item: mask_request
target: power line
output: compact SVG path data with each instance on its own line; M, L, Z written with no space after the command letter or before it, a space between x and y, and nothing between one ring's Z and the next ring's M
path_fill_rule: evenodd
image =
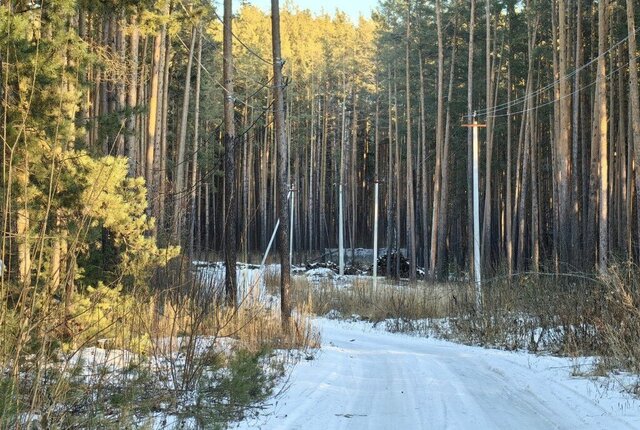
M596 62L602 57L610 53L619 46L627 41L631 35L630 33L628 35L610 47L604 52L583 65L562 77L555 80L531 93L502 104L495 106L490 109L482 109L477 111L477 115L492 118L502 116L506 116L506 114L496 116L497 112L503 111L510 107L521 104L552 88L563 80L573 77ZM636 34L640 31L640 27L633 32L632 34Z
M229 95L233 97L234 101L245 105L255 110L260 110L249 103L245 100L239 98L227 90L224 85L221 84L218 79L216 79L202 63L196 59L195 60L198 64L212 80L213 82ZM265 83L262 83L260 88L253 93L250 98L254 96L263 89L267 87L272 80L272 78ZM185 49L189 49L178 33L176 36Z
M244 42L237 36L231 31L230 32L235 40L236 39L245 49L254 56L266 64L273 66L275 64L272 62L267 60L253 50ZM226 25L223 20L214 9L213 12L217 19L226 27Z
M206 169L197 182L186 187L183 191L163 193L165 198L172 199L180 195L184 195L188 194L196 188L207 181L214 176L217 171L220 171L215 167L212 168L207 170ZM235 136L236 139L240 139L247 135L264 117L267 112L269 112L273 105L273 100L263 110L245 130ZM207 146L203 145L199 146L197 151L192 151L185 157L184 164L189 164L194 155L199 154L207 150ZM165 171L170 169L166 166L159 169L154 169L154 172ZM219 129L224 124L221 122L213 129ZM263 126L267 127L271 125L272 121L271 121ZM237 125L241 125L240 120L235 120Z
M524 114L555 103L560 100L570 97L598 83L599 79L597 77L595 80L575 90L571 93L564 96L560 98L551 100L547 102L525 109L516 112L512 112L509 114L485 115L485 118L493 118L506 117L510 115ZM616 68L611 71L606 75L605 80L607 80L616 73L625 67L628 66L630 61L627 62ZM640 58L640 54L634 58L636 59Z

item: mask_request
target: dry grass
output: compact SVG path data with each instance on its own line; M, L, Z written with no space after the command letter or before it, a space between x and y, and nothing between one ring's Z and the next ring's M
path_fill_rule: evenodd
M265 268L264 277L265 285L267 293L273 296L279 296L280 292L280 273L279 266L272 265Z
M382 278L374 289L371 278L355 278L350 286L327 279L315 283L302 276L292 277L292 301L299 312L287 338L281 332L278 311L247 307L233 318L222 313L209 326L218 327L221 335L242 339L252 349L258 349L267 340L272 347L298 347L317 346L319 342L304 315L312 314L322 316L330 313L344 318L357 317L377 323L384 321L388 329L438 335L467 343L487 345L508 349L543 350L563 355L597 355L601 357L599 371L621 368L640 373L640 269L631 263L612 266L608 277L599 279L583 275L528 274L509 279L501 278L487 281L483 286L483 314L476 311L473 288L467 284L437 284L422 282L415 285L386 283ZM275 267L269 267L265 275L267 293L279 296L279 273ZM188 325L187 318L170 317L183 321Z
M303 277L294 278L292 291L294 303L307 306L314 314L346 318L354 316L377 323L383 321L390 331L407 331L439 336L468 343L488 345L506 349L527 349L533 351L545 350L566 355L592 354L602 351L604 332L596 329L598 318L602 317L604 298L601 284L584 277L580 279L568 277L540 276L522 276L509 282L504 278L485 283L483 287L483 313L476 312L474 289L467 283L447 283L389 284L381 281L374 289L371 278L354 278L352 285L341 285L328 279L313 283ZM640 317L633 320L638 326L631 327L631 321L625 322L630 334L640 334ZM633 298L640 304L640 293ZM619 315L614 321L620 321Z
M279 310L248 300L238 309L227 307L212 291L223 291L220 286L210 286L210 290L202 289L189 273L189 266L176 264L157 277L154 288L120 292L107 287L92 294L77 297L78 302L72 309L74 317L69 321L69 340L62 344L50 338L40 341L35 335L49 336L56 333L19 326L27 320L15 317L5 309L3 313L3 334L26 332L32 337L13 336L14 341L10 348L4 343L0 364L5 370L15 368L11 376L0 376L0 427L23 428L17 417L31 414L48 419L46 427L58 425L63 428L83 422L90 416L98 416L111 409L114 417L100 421L100 427L118 428L128 411L134 410L143 416L150 413L148 396L152 395L178 409L184 393L201 390L204 384L210 389L215 386L211 379L217 367L237 362L234 357L239 354L260 373L262 366L281 366L287 350L294 350L291 356L298 356L297 351L319 346L319 335L312 328L302 307L294 314L290 326L282 329ZM77 366L65 364L67 358L81 355L83 350L93 346L106 350L105 357L127 357L121 366L94 362L93 367L101 373L98 379L89 379L76 375ZM230 357L220 360L220 351L202 351L200 339L215 339L230 338ZM88 403L82 392L90 392L102 401ZM123 389L128 393L126 402L121 403ZM272 377L264 378L265 384L273 384ZM279 361L272 363L275 349ZM97 422L91 421L90 427L98 426ZM163 363L160 370L155 363ZM217 401L213 397L206 402Z
M340 315L348 317L354 315L375 322L396 318L416 320L430 318L443 318L449 315L460 300L466 300L470 292L469 287L463 284L431 284L422 282L415 285L401 285L389 284L379 281L375 288L370 278L355 278L351 285L338 286L330 280L323 280L318 283L312 282L302 277L296 277L293 283L292 294L294 303L307 304L315 315L325 315L331 311L337 311Z
M612 267L609 272L609 276L604 279L605 287L604 302L605 306L600 317L594 320L598 330L602 335L602 341L606 366L612 368L621 368L628 369L636 373L640 373L640 270L635 264L627 263Z

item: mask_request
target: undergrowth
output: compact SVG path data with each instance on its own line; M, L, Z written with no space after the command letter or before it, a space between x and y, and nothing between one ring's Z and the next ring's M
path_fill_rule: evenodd
M295 278L293 295L298 303L305 303L316 315L347 319L356 318L383 325L387 330L439 337L466 343L512 350L518 349L569 356L591 355L599 357L599 372L623 368L640 374L640 269L632 264L618 264L610 267L608 276L595 278L584 275L529 274L511 277L500 277L483 283L482 312L477 309L473 286L466 283L441 283L420 282L415 285L392 283L379 280L375 288L370 278L355 278L352 283L337 282L327 278L313 283L302 277Z
M298 356L298 351L317 346L318 340L303 313L296 314L287 330L282 330L279 309L266 307L258 302L244 303L239 308L227 306L218 293L224 288L214 279L205 279L187 270L187 266L178 260L156 275L153 288L128 289L102 285L72 295L73 300L64 311L39 314L34 323L18 313L4 312L0 363L0 428L66 429L81 428L225 428L227 424L254 412L269 394L288 363Z

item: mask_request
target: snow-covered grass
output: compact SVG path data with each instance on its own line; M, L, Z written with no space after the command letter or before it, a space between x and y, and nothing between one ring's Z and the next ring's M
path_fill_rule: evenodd
M27 390L34 390L33 384L38 383L43 394L51 397L45 409L31 410L22 405L15 409L15 417L3 416L2 426L46 428L208 428L222 426L229 420L238 419L251 413L268 394L288 363L298 360L299 353L286 348L274 349L280 341L264 338L259 346L254 332L248 342L242 339L243 330L238 326L259 325L265 327L270 324L263 319L254 323L244 319L225 328L233 331L235 337L189 336L165 337L154 340L154 346L150 354L140 355L121 349L108 349L96 346L86 347L72 353L60 355L57 361L46 363L41 380L35 380L31 371L20 380ZM11 385L3 386L11 380L0 379L0 394L4 397L9 391L17 393ZM3 407L3 413L10 412Z
M13 411L15 420L23 425L37 423L42 427L118 428L124 426L155 428L210 428L249 416L239 427L290 428L511 428L518 423L520 428L621 428L640 424L635 409L639 383L634 375L616 369L636 369L640 354L635 354L640 329L638 285L612 277L606 285L553 284L532 276L513 284L499 282L485 285L483 314L476 312L473 290L467 283L389 283L380 278L375 288L368 276L338 276L332 269L297 269L293 279L294 323L287 334L282 332L279 315L279 266L239 266L239 312L221 304L224 265L197 261L192 267L193 283L150 301L147 307L153 317L138 329L147 341L145 348L127 350L109 338L97 339L55 360L37 358L21 367L22 383L30 394L37 391L52 398L25 412ZM7 412L17 404L11 399L25 388L13 385L15 378L0 376L0 407ZM315 321L317 329L312 328L307 313L326 316ZM322 330L322 349L313 354L320 341L317 330ZM275 383L278 396L267 399ZM514 352L487 350L480 345ZM572 411L566 418L561 415L563 409Z
M224 265L197 261L190 276L176 275L176 279L163 279L155 292L151 290L144 296L129 294L126 311L106 300L86 301L84 317L88 324L96 320L98 325L79 342L73 340L63 348L55 348L50 356L28 355L26 360L15 365L18 374L11 374L11 366L6 366L0 374L0 427L69 428L217 428L251 413L269 393L276 380L281 377L284 367L318 344L317 332L312 331L304 313L297 311L288 330L283 331L278 306L279 298L266 293L264 272L255 266L241 265L238 275L240 285L238 308L226 306L223 297ZM127 344L127 339L133 338L130 326L134 329L139 342ZM119 335L117 342L111 334Z

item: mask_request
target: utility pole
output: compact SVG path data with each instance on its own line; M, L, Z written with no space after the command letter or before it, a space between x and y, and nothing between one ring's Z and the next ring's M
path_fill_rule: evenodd
M376 66L376 94L377 96L376 101L375 124L374 147L375 166L374 205L374 232L373 255L373 287L376 288L377 284L378 242L378 232L379 210L379 156L378 154L379 148L379 95L377 65Z
M343 186L341 182L339 185L339 236L338 240L339 252L339 273L341 276L344 275L344 229L343 206Z
M338 240L339 254L339 273L342 277L344 274L344 231L343 186L344 175L345 139L346 104L346 83L343 91L345 91L345 95L343 99L342 114L342 130L340 152L340 163L339 186L339 230L338 232L339 236Z
M476 309L478 313L482 313L482 291L481 278L480 255L480 233L479 210L479 175L478 171L479 145L478 128L484 128L486 125L478 123L475 111L472 123L463 125L463 126L472 128L473 134L472 149L473 185L473 232L474 236L473 245L474 272L476 297Z
M378 222L379 214L378 216L379 206L379 182L376 176L374 188L374 227L373 250L373 287L375 288L377 285L377 271L378 249Z
M279 246L281 266L281 283L280 287L281 299L281 322L283 331L288 332L290 327L291 308L290 299L290 261L287 257L287 246L289 242L289 214L287 202L287 194L288 182L287 178L288 156L288 149L285 122L284 89L283 69L284 63L281 52L280 25L279 0L271 0L273 70L274 74L274 111L275 133L278 151L277 155L279 215L280 226L279 235Z

